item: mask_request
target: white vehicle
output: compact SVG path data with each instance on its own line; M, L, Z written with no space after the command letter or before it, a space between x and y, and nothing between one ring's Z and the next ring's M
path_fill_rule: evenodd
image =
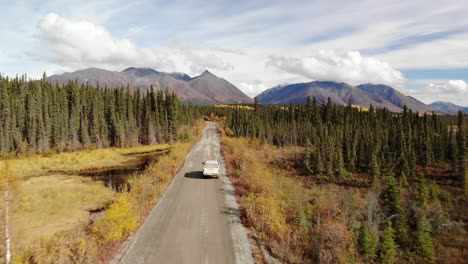
M204 165L203 170L203 175L205 176L209 176L213 177L214 176L218 178L219 176L219 165L217 160L206 160L206 161L202 163Z

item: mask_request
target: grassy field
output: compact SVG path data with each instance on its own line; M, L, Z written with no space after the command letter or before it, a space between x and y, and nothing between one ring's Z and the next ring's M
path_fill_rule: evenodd
M127 148L117 148L113 149L115 150L121 154L126 155L135 155L151 153L156 152L162 152L169 151L172 147L168 144L161 144L157 145L152 145L142 146Z
M89 211L103 208L113 200L115 195L111 189L107 188L100 182L93 181L92 179L78 176L57 175L33 177L21 182L20 187L20 192L15 196L19 202L15 204L11 218L12 235L15 243L15 247L23 248L31 245L43 238L65 230L70 230L81 224L89 222L90 216Z
M170 145L166 144L157 145L143 146L125 148L116 148L89 150L59 154L55 154L48 156L36 156L17 159L8 160L9 166L13 174L14 174L19 178L23 178L46 175L52 172L72 173L89 170L117 167L133 158L128 155L145 154L155 152L165 151L170 149Z

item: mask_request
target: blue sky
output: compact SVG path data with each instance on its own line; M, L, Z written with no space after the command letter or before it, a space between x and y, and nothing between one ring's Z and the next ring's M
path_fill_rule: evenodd
M26 74L36 78L46 71L48 75L90 67L98 67L111 70L122 70L130 66L149 67L164 71L176 71L196 75L207 69L233 83L249 95L254 96L265 89L279 84L317 80L343 81L351 84L370 83L388 84L427 103L438 100L450 101L468 107L468 1L359 1L229 1L225 0L209 1L126 1L118 0L76 1L8 1L0 0L1 11L0 72L6 75Z

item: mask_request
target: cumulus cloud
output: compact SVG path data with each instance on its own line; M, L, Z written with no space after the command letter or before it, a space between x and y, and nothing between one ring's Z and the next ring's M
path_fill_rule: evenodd
M71 68L90 67L90 66L112 68L119 68L130 65L142 66L160 68L171 68L172 62L162 53L154 49L137 47L131 40L113 37L104 27L93 24L87 21L75 21L69 20L54 13L50 13L40 19L36 36L47 49L48 53L43 53L29 54L39 59L47 60L63 66Z
M217 52L213 50L198 48L178 42L169 43L169 47L157 49L153 48L143 48L138 46L128 38L119 38L114 36L104 27L84 20L80 21L73 21L54 13L50 13L40 19L37 28L36 36L44 47L43 51L32 51L27 54L39 60L52 62L70 69L76 69L88 67L100 67L108 69L121 69L128 66L151 67L159 70L172 71L188 70L192 73L198 73L206 69L210 69L227 71L232 70L233 66L225 61L218 53L226 53L226 51ZM127 36L138 33L144 29L140 27L132 27Z
M347 82L354 85L368 82L391 85L397 87L402 87L406 80L401 72L396 70L387 63L371 57L362 56L359 51L349 51L345 53L339 54L331 50L320 50L309 56L300 58L296 57L276 56L271 56L265 65L274 67L280 70L308 78L312 80L327 80Z
M217 55L215 53L213 50L202 49L198 48L185 44L173 41L169 46L176 52L180 53L186 60L186 62L189 66L191 71L194 73L200 72L206 69L211 69L227 71L233 69L233 66ZM219 50L218 49L217 53L224 53L227 51Z
M426 103L431 103L435 101L449 101L462 106L468 106L468 84L463 80L450 80L445 83L441 83L437 84L431 83L421 89L417 89L407 90L406 93L410 95L414 96Z
M389 62L396 67L403 69L449 69L464 68L468 67L467 63L468 59L468 49L465 48L468 46L468 32L463 34L459 34L447 36L446 38L421 43L400 49L392 50L382 54L376 55L381 59Z
M433 93L448 93L459 94L463 94L468 92L468 86L466 82L462 80L450 80L445 84L434 84L432 83L428 85L425 89L426 92Z
M259 80L254 80L251 82L243 82L239 83L239 88L246 94L252 97L253 97L257 96L260 92L270 88L265 85L265 83L264 83Z

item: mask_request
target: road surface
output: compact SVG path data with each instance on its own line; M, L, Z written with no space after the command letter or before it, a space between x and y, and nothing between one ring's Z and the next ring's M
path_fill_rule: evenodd
M214 123L208 122L200 142L198 142L186 158L184 166L172 182L164 196L153 210L135 235L129 239L113 262L122 263L200 263L204 264L215 263L253 263L250 247L245 230L240 223L239 210L234 197L234 189L225 174L224 162L220 154L220 144ZM202 160L215 159L221 162L221 174L219 179L204 177L202 173Z

